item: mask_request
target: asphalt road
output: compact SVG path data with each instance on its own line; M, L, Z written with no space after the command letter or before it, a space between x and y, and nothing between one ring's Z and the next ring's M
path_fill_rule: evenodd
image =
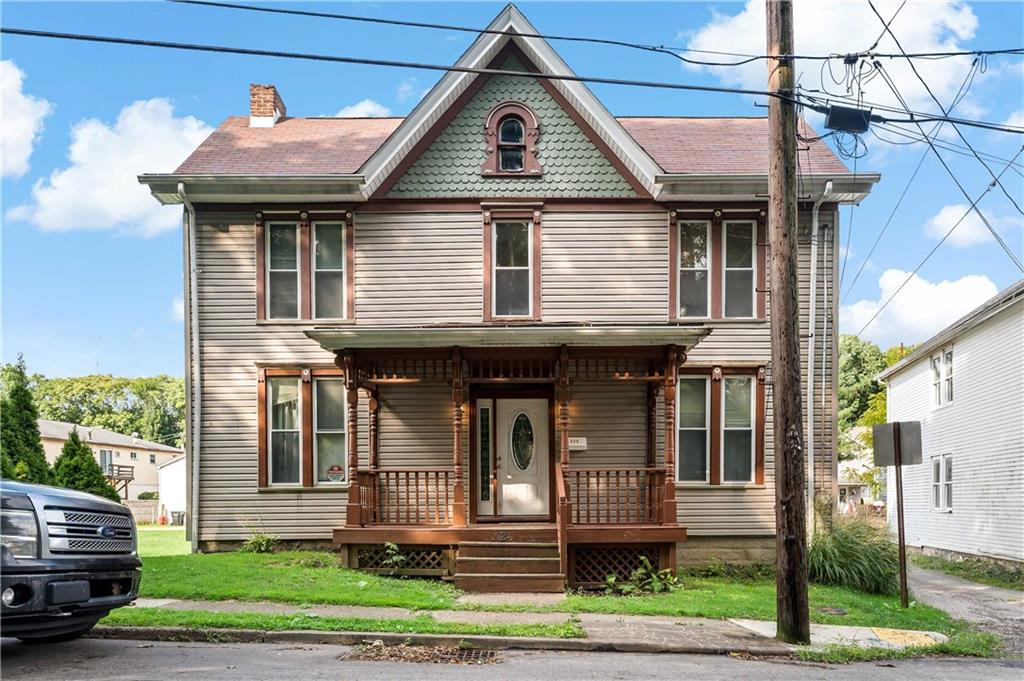
M506 679L556 681L618 679L633 681L640 679L688 679L740 681L792 681L828 679L903 680L1018 681L1024 677L1024 662L949 659L842 665L805 664L777 661L753 661L720 656L553 652L501 652L501 662L483 665L377 662L357 662L341 659L350 649L338 646L309 645L164 643L89 639L47 647L29 646L4 638L0 654L4 679L63 680L157 680L184 679L256 681L262 679L278 681L329 679L336 681L360 681L378 679L431 679L487 681Z

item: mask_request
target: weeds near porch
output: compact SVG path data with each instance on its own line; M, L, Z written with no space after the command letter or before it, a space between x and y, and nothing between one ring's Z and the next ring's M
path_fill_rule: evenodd
M278 536L258 529L250 529L250 535L239 548L239 551L245 553L272 553L279 542Z
M679 584L677 579L670 569L657 570L646 556L640 556L640 566L633 570L628 581L620 582L615 574L609 574L606 578L605 595L628 595L655 594L670 592L677 588Z
M388 571L388 574L393 576L404 567L408 560L408 557L402 553L399 546L391 542L384 543L385 554L381 562L381 567Z

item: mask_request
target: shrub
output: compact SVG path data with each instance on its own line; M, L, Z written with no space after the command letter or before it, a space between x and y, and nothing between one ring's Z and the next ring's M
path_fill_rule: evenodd
M138 494L138 500L159 500L159 493L155 491L145 491Z
M240 547L238 551L249 553L272 553L279 542L279 536L257 529L250 529L250 535Z
M640 566L633 570L628 581L619 581L615 574L609 574L606 578L605 593L609 595L619 594L626 595L654 594L674 591L679 585L677 578L670 569L656 570L646 556L640 556Z
M816 583L843 586L870 593L893 595L899 591L898 566L898 549L891 541L885 528L878 526L863 518L853 517L822 522L813 539L808 554L809 580Z

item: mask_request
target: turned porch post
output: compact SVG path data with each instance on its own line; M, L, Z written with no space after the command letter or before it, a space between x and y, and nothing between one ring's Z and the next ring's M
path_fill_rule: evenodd
M354 357L351 353L346 353L343 358L342 365L344 372L344 382L346 390L347 428L346 442L347 446L348 490L348 500L346 510L346 524L350 526L358 526L362 524L362 520L358 468L358 406L359 396L357 374Z
M675 454L676 432L676 398L678 371L680 356L675 344L668 347L664 379L664 412L665 440L664 445L665 471L663 511L661 522L675 524L677 520L675 493Z
M568 371L568 348L563 345L560 352L558 386L558 420L560 432L560 465L564 472L568 469L570 462L569 439L569 401L570 397Z
M651 380L647 382L647 404L646 423L647 427L646 436L646 466L649 468L655 467L657 460L657 449L656 445L657 433L657 402L658 386L655 381ZM649 370L649 374L654 375L655 369L653 361Z
M465 498L463 475L463 423L464 389L461 353L457 347L452 350L452 383L453 457L454 479L452 513L452 525L458 527L466 527Z
M378 417L379 413L378 388L373 388L369 391L368 408L368 467L371 472L376 472L379 467L379 424Z

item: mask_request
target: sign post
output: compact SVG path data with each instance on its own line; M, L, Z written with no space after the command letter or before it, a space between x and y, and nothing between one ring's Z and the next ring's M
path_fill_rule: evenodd
M909 607L909 600L906 565L905 534L902 482L902 466L906 464L918 464L922 462L920 422L895 422L873 426L874 462L876 466L895 466L898 543L900 590L900 605L904 608Z

